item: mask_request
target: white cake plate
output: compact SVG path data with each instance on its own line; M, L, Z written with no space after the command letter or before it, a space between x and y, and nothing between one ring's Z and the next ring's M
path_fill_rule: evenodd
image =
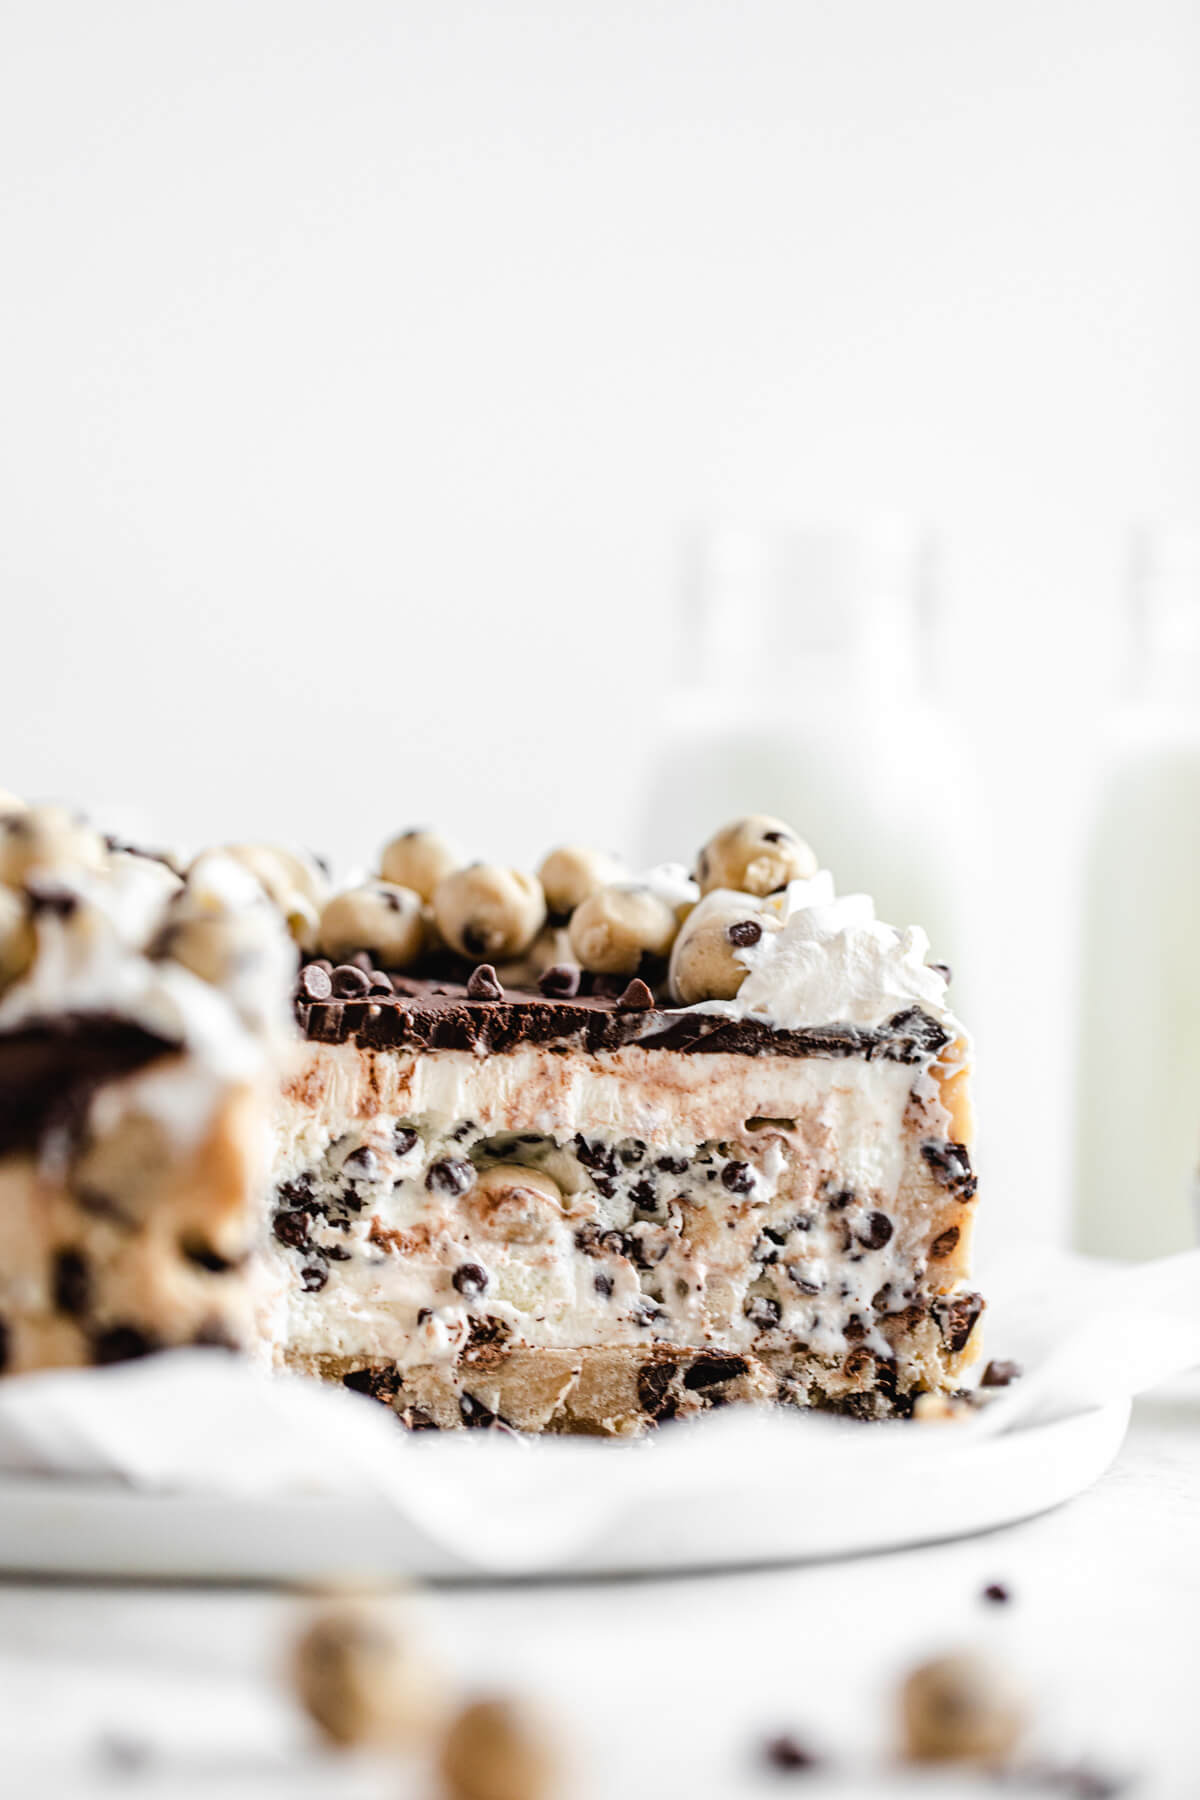
M580 1491L579 1526L556 1544L549 1533L545 1558L492 1554L487 1539L490 1501L485 1444L453 1465L460 1515L442 1532L433 1508L400 1510L386 1500L316 1496L258 1497L152 1492L80 1477L0 1479L0 1568L9 1573L164 1580L299 1582L343 1576L464 1580L640 1574L832 1558L966 1536L1018 1521L1052 1508L1087 1489L1115 1459L1127 1427L1131 1403L1124 1399L1099 1408L956 1445L954 1425L906 1426L903 1432L950 1434L933 1466L925 1456L910 1467L904 1450L886 1479L852 1450L844 1459L823 1453L807 1474L800 1440L754 1440L733 1428L718 1469L708 1455L699 1480L695 1436L665 1434L651 1447L614 1449L636 1461L618 1503L588 1515L586 1485ZM471 1504L477 1504L480 1544L473 1554L469 1526ZM555 1488L566 1464L541 1464ZM536 1445L533 1454L556 1458L556 1444Z

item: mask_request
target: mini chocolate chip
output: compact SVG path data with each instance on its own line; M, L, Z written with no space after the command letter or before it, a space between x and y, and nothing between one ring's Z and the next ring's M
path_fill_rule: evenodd
M795 842L794 836L790 831L779 829L774 829L763 833L763 841L770 843Z
M485 1428L497 1424L497 1415L483 1403L465 1391L459 1398L459 1412L465 1426L472 1428Z
M98 1365L104 1365L141 1358L152 1353L158 1347L156 1339L136 1327L128 1325L119 1325L110 1328L97 1336L93 1342L93 1361Z
M369 982L368 995L372 997L388 997L394 994L394 986L390 976L384 971L372 968L369 972Z
M733 1380L745 1374L748 1366L745 1358L737 1355L722 1356L713 1354L703 1354L695 1357L683 1377L683 1386L689 1390L703 1389Z
M467 997L474 1000L492 1002L501 1000L503 996L503 987L498 978L494 966L488 963L484 963L477 966L472 972L466 984Z
M858 1342L865 1338L867 1329L859 1314L851 1314L843 1329L843 1336L847 1342Z
M340 1245L333 1244L322 1247L322 1254L329 1260L344 1262L351 1260L351 1251Z
M365 949L353 952L346 960L348 965L355 967L369 977L373 964L373 957ZM399 909L400 903L394 894L386 893L383 897L387 905L394 910Z
M744 1305L744 1313L748 1320L760 1330L765 1331L772 1329L779 1324L782 1316L781 1302L773 1296L763 1295L750 1295Z
M858 1240L867 1249L878 1249L887 1244L893 1236L894 1226L889 1217L881 1211L873 1211L868 1215Z
M416 1323L418 1327L432 1317L432 1309L427 1307L423 1307L418 1310L416 1317Z
M812 1280L806 1272L805 1265L789 1264L787 1270L789 1278L801 1293L810 1297L818 1295L821 1291L820 1284Z
M443 1159L433 1163L427 1172L425 1184L428 1190L455 1196L465 1193L471 1186L474 1180L474 1168L470 1163L459 1159Z
M351 1390L385 1402L394 1399L399 1389L399 1378L394 1366L381 1368L369 1367L347 1371L342 1377L342 1385Z
M653 994L645 981L635 977L627 985L617 999L615 1004L617 1012L634 1011L644 1011L652 1009L654 1004Z
M331 975L318 964L310 963L300 972L299 987L303 996L310 1001L321 1002L330 998L332 991Z
M220 1274L228 1273L238 1267L243 1259L231 1259L223 1255L204 1240L196 1237L187 1237L180 1240L180 1251L189 1262L209 1273Z
M660 1422L675 1416L676 1403L667 1396L677 1365L672 1361L646 1363L639 1371L637 1378L637 1390L639 1403L647 1417Z
M763 1752L765 1760L773 1767L782 1771L793 1772L808 1771L820 1766L820 1759L791 1734L782 1734L766 1742Z
M415 1129L399 1126L395 1130L393 1141L395 1153L399 1158L405 1155L417 1144L418 1134Z
M376 1154L370 1146L362 1145L351 1152L344 1160L343 1169L350 1170L369 1178L376 1173L378 1164Z
M630 1197L636 1207L646 1211L657 1211L657 1191L652 1181L647 1178L643 1178L633 1184L630 1190Z
M951 1226L937 1237L930 1246L928 1254L931 1260L943 1260L952 1254L958 1243L961 1234L959 1226Z
M1012 1360L991 1360L985 1367L979 1385L983 1387L1003 1387L1020 1378L1023 1373L1022 1365Z
M594 1277L594 1288L596 1292L606 1297L612 1296L613 1288L613 1280L609 1274L602 1272L597 1272Z
M545 969L538 980L539 989L544 996L555 998L571 998L578 994L581 980L581 968L573 963L559 963Z
M982 1590L982 1598L992 1604L1005 1604L1009 1602L1012 1596L1008 1586L998 1582L992 1582Z
M350 963L346 963L335 967L331 979L331 990L334 997L347 999L364 997L368 992L370 987L370 979L366 971Z
M486 1271L481 1265L474 1263L464 1263L456 1268L452 1276L452 1283L456 1290L468 1298L473 1298L482 1294L487 1289L489 1277Z
M301 1271L301 1283L304 1292L317 1292L325 1286L328 1279L328 1269L320 1264L311 1264L305 1266Z
M726 1163L721 1172L721 1181L728 1191L735 1194L745 1194L751 1191L754 1185L754 1175L749 1163L734 1160Z
M928 965L931 970L941 975L948 986L953 980L952 968L948 963L942 962L935 962Z
M613 1150L601 1141L592 1141L587 1139L580 1133L576 1133L573 1141L576 1154L580 1163L590 1170L598 1170L610 1175L617 1173L617 1162Z
M759 942L762 936L762 927L756 920L737 921L726 928L726 936L729 942L736 947L750 947Z
M58 1311L76 1317L82 1316L88 1309L91 1293L90 1269L87 1260L79 1250L68 1248L59 1250L55 1258L53 1284L54 1302Z
M656 1159L655 1166L661 1172L681 1175L687 1172L689 1165L686 1158L664 1155Z
M288 1247L298 1250L310 1248L309 1228L311 1221L308 1213L304 1211L282 1211L275 1214L273 1222L273 1232L276 1239Z

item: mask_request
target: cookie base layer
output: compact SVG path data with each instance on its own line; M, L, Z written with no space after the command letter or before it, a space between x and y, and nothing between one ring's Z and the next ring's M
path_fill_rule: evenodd
M928 1314L895 1328L895 1360L886 1360L860 1348L837 1360L799 1349L735 1352L680 1346L485 1349L462 1358L453 1368L430 1364L404 1367L385 1360L305 1354L288 1355L288 1367L362 1392L389 1406L411 1430L504 1427L526 1432L637 1436L668 1420L691 1417L732 1403L782 1404L869 1419L909 1416L918 1391L947 1391L958 1386L977 1353L980 1304L973 1295L959 1323L964 1333L958 1349L948 1348L944 1326Z

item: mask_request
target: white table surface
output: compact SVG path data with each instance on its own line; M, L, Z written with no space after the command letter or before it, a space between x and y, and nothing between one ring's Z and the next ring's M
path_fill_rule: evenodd
M1200 1796L1200 1372L1141 1399L1119 1461L1093 1490L1055 1513L978 1539L825 1565L668 1579L434 1589L419 1600L421 1627L456 1687L529 1689L558 1714L574 1756L573 1796L733 1797L1012 1793L984 1780L904 1773L889 1764L895 1679L914 1658L957 1643L984 1642L1018 1666L1036 1698L1038 1748L1059 1759L1129 1774L1136 1796ZM0 1583L0 1792L17 1800L57 1800L93 1795L329 1797L396 1800L433 1791L421 1767L335 1757L316 1748L278 1673L303 1601L271 1590L77 1585L45 1581ZM759 1749L767 1735L788 1728L831 1758L827 1774L784 1777L763 1769ZM1009 1606L987 1606L979 1592L994 1579L1012 1588ZM129 1761L100 1745L128 1745Z

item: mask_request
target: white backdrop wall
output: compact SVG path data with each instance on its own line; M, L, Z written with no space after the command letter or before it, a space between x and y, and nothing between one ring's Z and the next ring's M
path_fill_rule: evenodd
M958 700L983 758L999 848L992 1063L1014 1069L1033 1004L1053 1112L1067 1101L1074 836L1128 519L1194 513L1200 493L1200 10L1184 0L854 0L687 4L325 0L24 1L0 12L0 590L4 614L0 782L23 791L132 805L165 836L290 836L358 856L396 824L442 817L482 850L527 858L564 832L619 843L631 834L645 733L669 670L678 530L711 511L844 519L899 506L940 526ZM1017 1139L1015 1076L996 1153L1017 1219L1044 1225L1061 1189L1066 1141L1044 1122Z

